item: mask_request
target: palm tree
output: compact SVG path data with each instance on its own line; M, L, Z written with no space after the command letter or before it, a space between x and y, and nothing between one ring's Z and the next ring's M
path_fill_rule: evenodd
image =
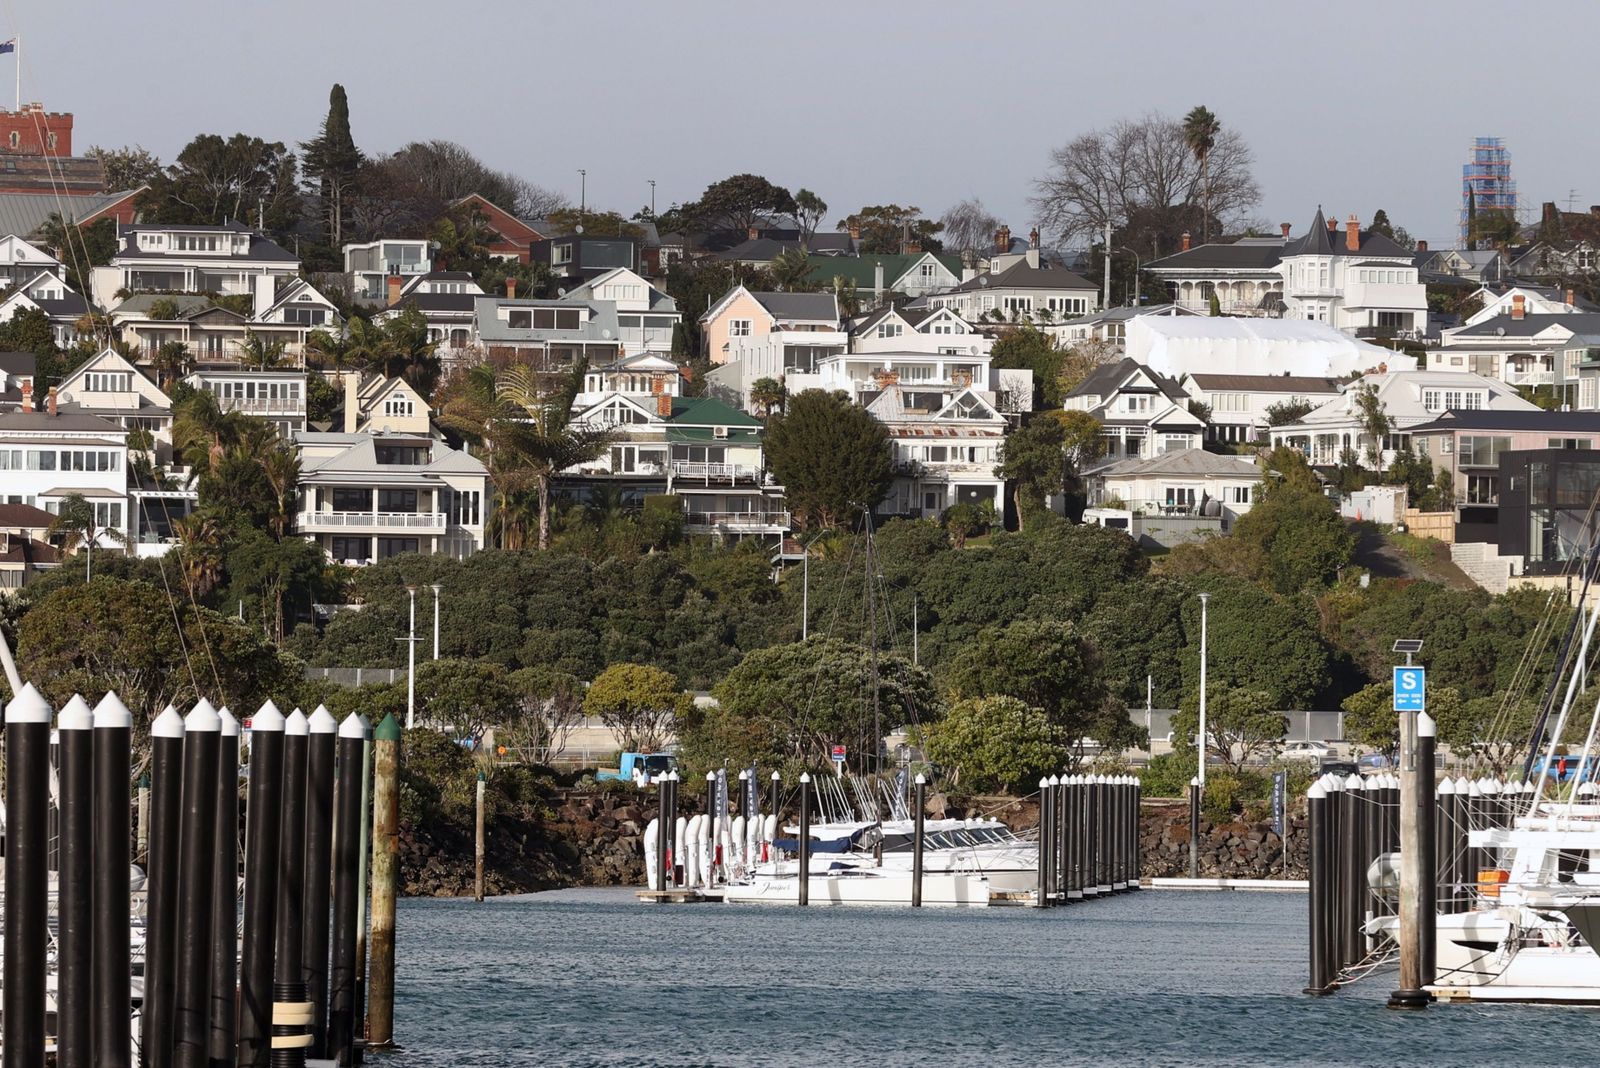
M536 491L539 509L538 548L548 550L550 538L550 491L555 478L563 471L600 456L612 438L608 430L571 422L572 397L585 369L581 363L560 390L546 387L532 368L521 364L508 367L493 379L492 393L484 389L484 376L480 374L444 410L442 421L483 441L491 455L490 470L502 498L508 498L531 482Z
M343 371L347 359L350 346L348 339L325 330L316 330L309 333L304 346L307 356L313 358L319 368L325 369L331 364L333 369ZM365 326L366 320L356 319L352 322L360 322Z
M159 383L163 389L170 388L173 383L183 378L193 370L195 362L186 344L175 341L161 343L151 360L152 367L156 371Z
M261 455L262 470L273 493L273 508L268 522L275 537L281 541L286 535L295 518L298 502L297 487L301 469L299 457L292 445L280 442Z
M784 250L772 261L769 268L780 290L799 290L807 285L812 266L805 252L797 247Z
M1204 106L1196 106L1185 116L1182 127L1185 142L1200 165L1203 191L1203 241L1209 241L1210 205L1210 192L1208 163L1210 154L1221 131L1221 125L1217 117Z
M113 527L102 527L98 524L94 505L78 494L69 494L61 500L55 518L47 529L47 538L57 538L61 552L72 555L81 547L85 549L86 557L85 582L92 578L92 551L98 537L104 537L119 544L125 544L127 539L120 530Z
M255 369L264 370L282 368L287 362L285 355L286 343L282 338L265 339L252 329L246 328L245 337L240 347L244 362Z
M240 413L222 411L216 396L205 390L199 390L176 405L172 434L175 452L183 456L186 464L196 473L203 469L212 474L218 470L229 448L238 445L247 430L249 419Z
M223 575L222 536L215 519L202 513L193 513L173 523L173 531L178 537L180 548L180 560L191 597L199 600L220 584Z
M787 395L782 381L769 377L762 377L751 384L750 403L760 410L763 416L769 416L775 411L782 411Z

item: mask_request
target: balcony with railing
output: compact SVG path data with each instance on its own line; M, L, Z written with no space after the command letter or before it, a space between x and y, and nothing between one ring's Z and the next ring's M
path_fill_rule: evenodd
M220 410L224 412L239 412L244 414L260 416L304 416L306 412L304 397L275 398L225 397L217 397Z
M790 513L786 511L769 512L765 511L737 512L715 511L690 511L685 514L686 527L693 533L784 533L790 528Z
M761 481L762 473L758 466L738 464L680 461L672 461L671 472L674 479L704 483L708 485L720 484L725 485L740 483L757 484Z
M437 512L317 511L300 513L297 520L297 529L303 533L352 530L381 531L399 530L443 533L447 525L446 513Z

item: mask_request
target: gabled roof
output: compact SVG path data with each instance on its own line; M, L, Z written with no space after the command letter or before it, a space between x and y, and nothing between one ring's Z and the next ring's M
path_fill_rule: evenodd
M35 375L37 368L37 355L31 352L0 351L0 373L12 376L23 377Z
M858 291L875 289L878 266L882 267L884 289L892 289L924 260L931 259L938 263L955 278L960 279L962 268L959 256L919 252L900 254L865 254L858 256L842 256L811 254L808 258L811 268L807 276L812 281L827 284L837 277L855 285Z
M1413 254L1382 233L1368 230L1357 230L1357 249L1349 250L1346 228L1336 225L1332 231L1319 206L1308 232L1300 238L1292 240L1284 246L1282 255L1285 259L1298 255L1386 257L1410 260Z
M295 435L296 444L320 446L348 443L348 447L330 456L319 458L306 458L302 451L302 475L356 475L376 481L411 481L419 478L433 478L446 474L485 475L487 470L480 461L464 452L451 449L442 442L415 434L360 433L352 434L301 432ZM425 443L430 447L430 462L424 465L391 465L377 463L376 445L392 442Z
M68 221L88 226L144 191L140 189L93 195L58 196L48 191L0 193L0 232L25 236L38 234L53 214L60 214Z
M98 416L63 409L60 414L52 416L47 411L15 412L0 415L0 434L7 432L57 432L109 436L125 436L127 432L121 426Z
M997 273L984 272L945 292L956 293L1010 289L1033 290L1065 290L1098 292L1099 287L1081 276L1064 268L1043 266L1033 267L1024 259Z
M781 320L819 321L838 322L839 314L837 299L833 293L754 292L749 294L775 318Z
M1212 453L1199 447L1166 452L1150 458L1131 458L1103 467L1095 472L1097 477L1108 478L1162 476L1213 476L1254 479L1263 477L1260 468L1253 462L1242 457Z
M1508 313L1502 314L1455 331L1453 336L1493 336L1519 338L1533 337L1552 327L1563 327L1575 333L1600 333L1600 313L1571 312L1551 314L1527 314L1519 320Z
M1136 376L1142 375L1152 382L1161 393L1174 402L1186 402L1188 398L1175 381L1140 363L1131 357L1125 357L1116 363L1103 364L1092 371L1069 393L1069 397L1089 396L1108 397L1123 389L1125 383Z
M333 311L336 317L340 316L336 306L310 282L302 278L286 279L287 284L279 287L275 301L262 316L256 318L263 320L284 305L291 302L304 303L298 299L305 293L310 293L322 304Z
M1278 238L1247 238L1229 243L1215 242L1202 245L1148 262L1145 268L1156 270L1168 269L1269 271L1279 263L1284 253L1284 242Z
M691 426L695 425L758 428L762 425L759 420L720 401L709 397L672 397L672 416L664 421L675 426Z

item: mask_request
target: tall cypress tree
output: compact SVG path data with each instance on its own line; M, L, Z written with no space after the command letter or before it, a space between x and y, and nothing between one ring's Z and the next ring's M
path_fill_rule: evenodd
M346 200L353 193L363 156L355 144L350 131L348 102L343 85L334 84L330 93L329 109L318 137L303 144L303 171L307 178L316 182L331 244L336 249L343 243L343 213Z

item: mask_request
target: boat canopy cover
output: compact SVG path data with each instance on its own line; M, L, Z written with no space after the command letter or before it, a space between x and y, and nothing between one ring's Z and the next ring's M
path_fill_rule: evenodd
M811 839L809 845L812 853L849 853L871 826L865 826L844 837L828 839ZM798 837L777 839L773 844L776 848L788 853L796 853L799 849Z

